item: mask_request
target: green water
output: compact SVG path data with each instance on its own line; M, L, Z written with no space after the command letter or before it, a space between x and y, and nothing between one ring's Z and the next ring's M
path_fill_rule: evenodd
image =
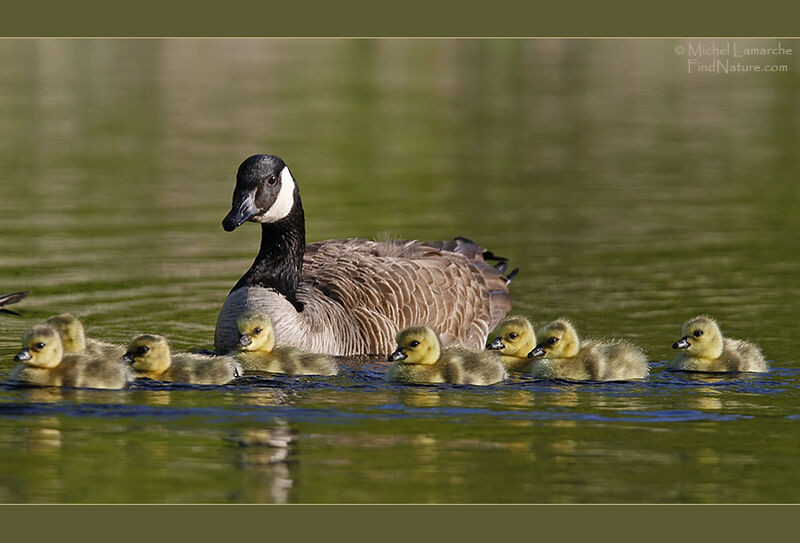
M211 347L217 312L228 291L253 260L260 235L253 224L225 234L219 224L229 207L236 167L249 154L268 152L285 158L302 189L309 241L336 237L392 235L427 240L467 236L508 257L521 271L511 286L514 310L541 324L562 314L572 318L583 335L623 335L644 346L653 362L651 378L643 382L584 385L517 378L495 387L400 387L383 382L384 363L348 363L337 378L256 377L224 387L142 385L126 391L35 389L0 385L0 502L141 502L168 503L469 502L797 502L800 402L797 344L800 282L799 42L782 41L795 55L756 59L791 65L788 73L687 73L686 55L675 55L675 40L406 41L290 40L0 40L0 293L29 289L32 295L17 307L23 318L0 315L0 380L4 382L24 328L59 311L82 315L89 335L122 343L141 331L166 334L176 348ZM703 377L662 371L684 320L700 312L715 315L728 335L757 341L774 367L768 375Z

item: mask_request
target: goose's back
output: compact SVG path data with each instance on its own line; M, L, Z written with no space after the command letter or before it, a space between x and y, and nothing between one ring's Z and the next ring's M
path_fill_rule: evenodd
M236 343L235 317L247 310L265 310L273 320L278 341L312 351L341 356L364 355L386 355L393 350L395 336L399 330L413 325L428 324L438 332L444 344L459 344L481 350L488 333L511 308L506 279L501 271L485 262L484 255L491 255L478 245L462 239L445 242L390 241L378 242L355 238L314 243L307 246L297 297L305 306L300 314L277 291L256 287L242 287L231 292L219 315L214 343L218 351L229 352Z

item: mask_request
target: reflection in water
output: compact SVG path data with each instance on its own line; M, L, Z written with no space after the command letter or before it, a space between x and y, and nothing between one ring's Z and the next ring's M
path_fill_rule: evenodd
M422 408L439 406L441 403L441 398L440 393L436 390L431 388L417 387L402 387L399 391L400 400L405 406Z
M245 501L264 503L289 503L294 480L293 471L297 469L298 462L296 458L297 434L285 419L277 419L270 428L249 429L237 435L231 440L241 448L237 455L236 465L238 469L244 469L254 480L254 495L246 497Z

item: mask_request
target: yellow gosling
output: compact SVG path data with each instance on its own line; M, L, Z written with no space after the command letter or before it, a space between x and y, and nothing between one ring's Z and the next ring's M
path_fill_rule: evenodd
M10 379L34 385L113 389L124 388L132 378L129 369L118 360L84 354L74 355L64 354L64 350L59 332L54 326L47 324L39 324L24 333L22 337L22 349L13 359L22 363L12 369Z
M125 350L123 346L96 340L86 338L83 324L79 318L69 313L65 313L50 317L45 323L52 325L59 331L65 354L86 354L90 355L103 356L117 360L123 356Z
M523 372L527 370L530 365L530 361L527 356L530 351L536 347L536 336L532 325L524 316L510 316L503 319L489 336L486 348L497 353L508 371Z
M571 322L563 317L546 325L540 332L538 345L527 355L533 359L528 370L534 377L564 379L580 381L616 381L646 378L650 372L645 352L638 346L621 339L594 339L581 342L575 329Z
M247 312L236 318L236 324L239 336L237 344L238 353L235 357L241 364L245 371L256 371L278 373L293 375L315 375L332 376L338 373L337 365L328 355L306 352L298 348L287 345L276 345L275 331L270 317L264 313L256 312Z
M388 359L395 363L387 369L387 380L409 384L429 384L442 383L484 385L489 385L502 382L507 375L503 364L497 355L487 351L475 352L462 347L442 347L440 340L434 330L427 326L408 327L397 335L397 348Z
M673 344L673 348L682 350L668 367L674 370L702 372L765 372L769 370L768 364L758 346L743 340L724 338L716 321L709 316L697 316L685 322L682 328L682 338Z
M217 385L226 384L243 373L241 367L231 356L210 356L193 353L171 353L168 341L164 336L144 334L136 337L129 344L123 359L130 364L135 376L139 378L146 377L154 380L183 383Z

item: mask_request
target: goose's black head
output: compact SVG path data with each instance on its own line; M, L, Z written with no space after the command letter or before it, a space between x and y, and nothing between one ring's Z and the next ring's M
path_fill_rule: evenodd
M223 228L227 231L232 231L248 220L263 223L274 223L288 216L294 207L298 194L297 186L288 168L281 158L271 155L253 155L245 160L238 169L231 210L222 221Z

